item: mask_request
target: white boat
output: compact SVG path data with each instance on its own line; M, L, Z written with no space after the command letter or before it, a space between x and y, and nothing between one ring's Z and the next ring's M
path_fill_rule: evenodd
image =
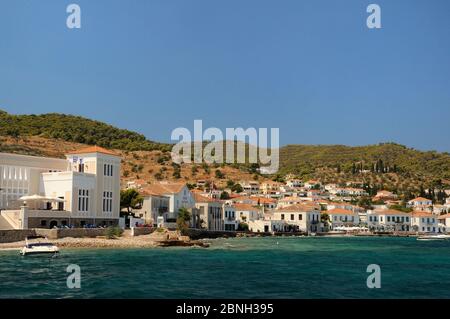
M54 255L59 253L59 250L57 246L49 242L48 241L46 237L38 236L35 236L31 237L27 237L25 240L25 246L20 250L20 254L24 256L26 255L39 254L52 254ZM43 240L39 240L36 242L31 242L33 243L28 242L32 239L45 239Z
M447 235L442 234L438 235L425 235L417 237L417 240L431 241L436 240L448 240L450 239L450 235Z

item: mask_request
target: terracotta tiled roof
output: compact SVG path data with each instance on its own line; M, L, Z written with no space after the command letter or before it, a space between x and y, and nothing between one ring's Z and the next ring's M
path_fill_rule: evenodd
M414 199L409 202L416 201L429 201L431 200L426 198L420 197L418 197Z
M283 198L278 201L283 202L297 201L299 202L303 201L307 201L308 200L304 197L297 197L293 196L289 196L284 198Z
M84 148L74 151L68 152L67 155L83 154L94 153L99 153L116 156L120 156L119 155L112 151L106 149L99 146L92 146Z
M234 202L235 201L249 200L251 199L250 196L240 196L232 198Z
M412 217L434 217L435 215L429 212L421 211L415 211L411 213Z
M450 218L450 213L446 213L448 214L440 215L439 214L438 219L443 219Z
M277 201L276 199L261 197L250 197L250 199L255 201L258 202L258 200L261 204L266 203L276 203Z
M157 184L153 184L147 185L143 191L149 194L157 195L161 195L174 194L178 193L182 190L185 185L186 184L180 183L159 183Z
M204 196L198 193L194 193L194 199L196 203L204 203L215 202L219 202L213 199L205 196Z
M335 208L335 209L330 210L326 212L327 214L336 215L355 215L357 214L352 211L348 210L339 208Z
M296 211L305 212L315 210L318 208L313 205L295 204L293 205L281 208L278 208L275 210L283 212L284 211Z

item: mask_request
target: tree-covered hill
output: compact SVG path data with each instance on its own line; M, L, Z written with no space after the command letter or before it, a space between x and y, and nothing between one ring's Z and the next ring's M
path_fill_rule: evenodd
M418 187L422 184L439 183L439 180L445 181L450 179L450 154L432 151L424 152L393 143L383 143L374 145L352 147L341 145L289 145L280 149L280 159L281 165L280 174L293 173L300 176L319 178L330 181L335 180L346 180L369 181L373 183L398 185L402 188L413 186ZM406 183L414 185L402 185Z
M293 174L303 179L319 179L323 182L345 183L351 181L363 182L381 188L390 189L396 191L417 190L422 187L440 187L450 183L450 154L432 151L424 152L393 143L380 143L382 144L355 147L340 145L288 145L280 148L280 171L272 179L280 179L287 174ZM52 113L39 115L12 115L0 110L0 136L16 139L16 143L1 143L0 151L6 151L31 154L54 155L45 153L45 149L40 149L26 142L28 137L32 136L47 139L56 146L62 144L57 141L95 145L118 150L135 152L146 151L170 151L172 146L168 144L159 143L148 140L141 134L124 129L120 129L104 123L77 116ZM251 174L252 178L262 180L263 176L257 176L257 165L233 164L231 168Z
M0 110L0 135L16 137L19 136L39 136L49 138L61 139L66 141L94 145L98 145L102 147L132 151L137 150L170 150L170 145L154 142L146 139L144 135L131 131L114 127L105 123L88 119L83 117L77 116L54 113L38 115L12 115Z

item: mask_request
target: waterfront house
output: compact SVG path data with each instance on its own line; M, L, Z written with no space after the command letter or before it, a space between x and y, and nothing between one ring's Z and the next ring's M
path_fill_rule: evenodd
M421 211L415 211L411 213L411 227L413 231L424 233L434 233L438 232L438 216L435 215L429 212Z
M249 229L249 231L254 232L266 232L264 233L271 232L283 232L287 230L288 229L287 224L284 220L276 220L268 218L268 219L255 220L251 221L248 223Z
M144 200L143 207L148 207L146 200L151 200L146 195L160 196L168 198L168 209L162 213L163 221L163 226L171 228L176 228L176 221L180 208L184 208L191 212L193 220L190 222L194 224L198 223L195 219L196 215L195 209L195 201L193 195L185 183L161 182L148 185L144 189ZM155 217L153 214L153 225L155 222Z
M170 198L169 196L165 196L160 193L156 193L149 189L144 189L139 192L143 199L143 201L140 209L135 212L135 214L144 220L146 224L156 227L158 223L158 217L162 217L162 221L167 220L167 215L165 219L164 217L169 211L169 204Z
M367 222L369 229L380 231L410 231L411 227L411 214L409 213L391 209L383 209L381 210L369 211L367 215Z
M118 225L120 209L120 172L121 158L113 152L97 146L91 146L66 154L66 159L60 159L0 153L0 202L1 218L7 221L11 228L49 228L65 226L82 227L88 225Z
M337 227L348 226L355 226L359 225L359 215L351 210L339 208L333 208L335 209L328 210L322 213L326 213L329 216L330 228L333 229Z
M444 215L437 216L437 218L440 224L441 224L445 227L445 231L448 232L450 232L450 213L446 213L448 214L442 214Z
M198 223L195 227L209 230L218 231L224 230L223 204L221 201L211 198L203 196L194 192L195 206L198 211Z
M239 222L247 222L259 219L262 217L261 213L259 208L251 205L249 204L235 204L236 218Z
M319 231L320 217L320 211L317 207L310 205L302 205L297 204L293 205L279 208L274 211L272 219L275 220L284 221L287 225L287 230L298 231L311 232L315 232Z
M238 226L238 221L236 217L236 211L234 205L227 203L224 202L222 207L223 213L224 230L231 231L233 231L237 230Z

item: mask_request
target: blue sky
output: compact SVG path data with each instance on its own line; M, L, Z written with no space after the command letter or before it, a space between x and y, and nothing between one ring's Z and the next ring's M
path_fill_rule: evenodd
M152 140L169 141L172 130L177 127L193 128L193 119L203 119L203 127L279 127L281 144L334 144L361 145L392 141L425 150L450 151L450 2L446 0L397 0L393 1L333 0L134 0L130 1L100 0L18 0L10 1L0 0L0 108L14 114L57 112L81 115L140 132ZM371 30L366 27L366 6L371 3L380 4L382 11L382 30ZM79 4L82 11L82 29L70 31L66 26L66 6L71 3Z

